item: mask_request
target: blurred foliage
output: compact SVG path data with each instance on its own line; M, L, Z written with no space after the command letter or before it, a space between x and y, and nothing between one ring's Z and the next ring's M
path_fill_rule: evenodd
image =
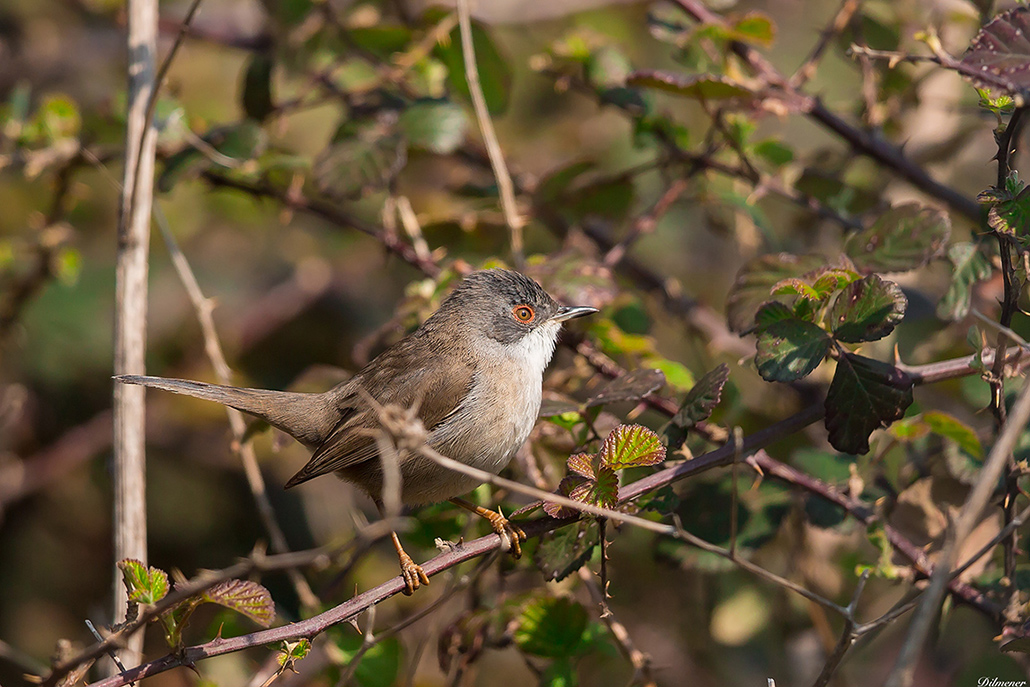
M898 2L717 3L718 15L691 18L692 2L618 4L571 12L561 3L486 4L472 28L479 80L525 215L526 256L513 256L496 185L473 110L455 13L419 3L206 0L154 106L158 140L157 204L214 305L217 328L239 384L320 391L337 382L426 318L468 268L519 264L561 301L600 308L598 316L571 324L546 378L542 417L526 449L504 474L583 501L670 523L844 606L863 570L872 574L858 607L860 620L878 618L910 590L941 548L951 510L962 505L1022 381L984 363L1002 332L1027 339L1028 197L1019 134L1027 101L1030 9ZM45 1L0 7L0 464L0 684L25 685L24 673L41 671L61 639L90 643L83 619L101 624L110 610L110 368L116 226L125 104L122 5L104 0ZM526 560L452 570L410 600L394 599L322 636L278 646L279 681L309 684L676 684L811 684L837 640L841 619L780 586L751 575L722 553L589 516L525 543ZM148 398L149 565L121 563L136 605L159 603L173 579L228 565L268 540L218 407L154 393ZM959 579L982 595L972 606L948 605L921 673L938 684L1022 675L1005 652L1030 648L1030 587L1022 545L1010 557L996 535L1023 506L1030 432L1024 433L992 506L959 556L992 545ZM396 575L393 549L378 544L305 572L321 607L309 608L285 573L227 583L170 609L160 620L172 649L310 615ZM278 486L306 459L306 451L271 432L254 434L275 515L294 549L350 542L376 509L330 478L287 493ZM213 378L195 315L160 241L151 250L148 367L154 375ZM773 427L769 472L741 461L619 503L636 481L734 442L736 427L747 436ZM417 561L488 530L448 504L424 507L403 537ZM906 627L893 621L846 656L839 676L858 685L889 670ZM259 648L197 664L204 685L244 684L273 653ZM819 429L776 433L777 422L816 402L826 414ZM959 376L920 386L917 366L972 357ZM483 488L472 499L549 518L522 497ZM185 2L162 3L163 51L177 33ZM159 630L149 632L147 657L168 652ZM156 685L192 677L182 670L148 679ZM574 517L575 511L547 504L550 517Z

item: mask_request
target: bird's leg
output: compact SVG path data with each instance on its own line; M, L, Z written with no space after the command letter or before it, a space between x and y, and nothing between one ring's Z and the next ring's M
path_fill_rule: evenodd
M488 520L492 528L501 538L503 548L511 552L513 558L517 559L521 557L521 549L520 542L526 540L526 534L518 527L512 523L499 511L494 511L475 505L464 499L455 497L450 499L450 502L474 513Z
M401 575L405 583L405 587L404 594L409 596L422 585L428 586L430 583L428 576L420 565L416 564L407 552L403 548L396 532L391 531L392 540L398 555L401 571Z

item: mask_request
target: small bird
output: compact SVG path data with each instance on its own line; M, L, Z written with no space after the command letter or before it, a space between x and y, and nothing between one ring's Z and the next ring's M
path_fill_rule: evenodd
M537 282L515 271L492 269L470 273L421 326L377 356L349 380L323 393L303 393L241 388L159 377L127 375L114 378L121 383L137 384L218 402L255 416L288 433L314 452L308 463L286 483L286 489L331 472L363 489L383 510L385 477L376 437L383 437L382 411L385 406L409 409L426 430L426 445L445 456L497 475L523 445L536 421L541 402L543 372L552 356L563 321L598 312L590 306L561 306ZM499 513L456 498L480 485L478 480L443 467L411 448L397 447L401 503L411 506L448 500L487 519L517 559L525 534ZM396 533L392 531L407 595L429 582L427 575L405 552Z

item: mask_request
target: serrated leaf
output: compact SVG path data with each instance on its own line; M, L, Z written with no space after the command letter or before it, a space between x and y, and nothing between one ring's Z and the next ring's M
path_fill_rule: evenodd
M665 385L665 375L658 369L638 369L626 373L608 382L601 390L591 395L584 404L585 408L617 402L630 401L637 401L644 398Z
M592 477L587 477L577 474L571 474L563 478L560 482L557 491L559 495L571 498L572 491L586 482L594 480ZM579 515L580 511L560 504L548 501L544 503L543 510L551 517L557 519L561 519L573 517Z
M595 454L581 453L570 456L567 461L567 466L569 470L583 477L590 479L595 479L598 458Z
M892 208L879 217L870 227L851 236L845 245L845 252L862 273L883 272L902 272L919 268L940 255L947 244L950 236L950 218L944 211L923 206L917 203L907 203Z
M574 525L561 528L543 536L534 556L534 560L546 579L550 581L560 581L577 570L589 560L599 542L598 526L596 520L582 520Z
M218 604L246 616L264 627L269 627L275 616L275 607L270 594L265 587L253 581L233 579L222 582L202 593L201 597L203 601Z
M683 429L689 429L710 416L712 411L720 402L723 389L728 380L730 370L727 364L723 363L701 377L686 395L679 410L672 420L674 425Z
M502 54L493 39L489 30L477 22L472 23L472 39L480 85L490 114L499 115L505 112L509 104L513 73L509 62ZM448 67L448 80L452 92L459 95L467 102L471 101L462 52L462 44L459 28L455 27L451 32L447 41L436 46L435 55Z
M570 497L578 501L610 509L614 508L618 503L618 476L611 467L600 465L595 479L587 479L570 490Z
M994 93L1003 92L1022 100L1023 93L1030 87L1030 8L1020 6L1000 14L982 28L960 61L965 70L961 73L977 85L990 90Z
M834 303L830 311L829 320L835 337L841 341L852 343L878 340L890 333L903 318L907 305L907 299L897 284L883 279L876 275L870 275L847 286Z
M876 429L882 428L901 418L912 401L912 379L892 365L851 353L844 353L838 360L835 374L828 390L825 405L826 414L825 421L831 445L839 451L857 455L869 452L869 435Z
M791 316L771 319L772 312L782 315L782 304L766 304L756 317L756 322L769 322L758 330L755 362L761 376L768 381L788 382L803 378L812 372L823 360L829 352L832 341L827 332L813 323Z
M514 635L514 640L521 650L528 654L551 658L559 658L573 655L578 652L588 619L587 611L580 603L564 597L534 599L523 610L518 619Z
M988 208L987 224L996 232L1018 236L1027 236L1030 225L1030 191L1019 178L1017 170L1013 170L1007 177L1003 188L992 187L978 195L978 201Z
M136 559L124 559L118 562L118 568L122 571L123 581L126 587L128 599L134 602L148 604L154 604L168 594L169 587L169 580L167 575L164 571L154 567L147 567L140 561Z
M249 118L259 122L265 120L275 109L271 94L271 88L272 72L275 64L271 53L265 52L255 52L248 65L244 76L241 100L244 111Z
M969 242L954 243L949 249L948 258L953 267L952 279L946 292L938 305L937 313L940 318L954 321L963 319L969 312L973 286L991 276L992 267L980 250L977 244Z
M399 118L399 128L407 138L410 145L438 154L450 154L460 147L464 142L468 127L468 119L463 109L455 103L445 102L424 102L413 105L405 110Z
M817 301L821 300L819 292L799 278L792 277L782 280L773 286L772 291L772 295L790 295L797 296L806 300Z
M773 286L785 278L796 277L825 266L826 261L824 257L815 255L799 256L787 253L779 253L760 256L749 261L740 269L727 297L726 308L726 316L730 329L737 333L742 333L750 329L755 321L755 315L762 305L775 299L771 293Z
M683 75L654 70L638 70L627 76L627 84L631 86L653 88L685 97L701 100L720 100L749 97L755 94L749 88L726 77L712 74L692 75Z
M639 425L620 425L611 432L605 440L599 452L599 458L602 464L614 470L632 467L655 465L665 460L666 450L657 434L651 430Z

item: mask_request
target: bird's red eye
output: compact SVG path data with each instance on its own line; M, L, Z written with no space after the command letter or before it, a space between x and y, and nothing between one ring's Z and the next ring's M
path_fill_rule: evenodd
M514 308L512 312L516 320L525 324L531 323L535 317L535 313L532 307L525 305L519 305Z

